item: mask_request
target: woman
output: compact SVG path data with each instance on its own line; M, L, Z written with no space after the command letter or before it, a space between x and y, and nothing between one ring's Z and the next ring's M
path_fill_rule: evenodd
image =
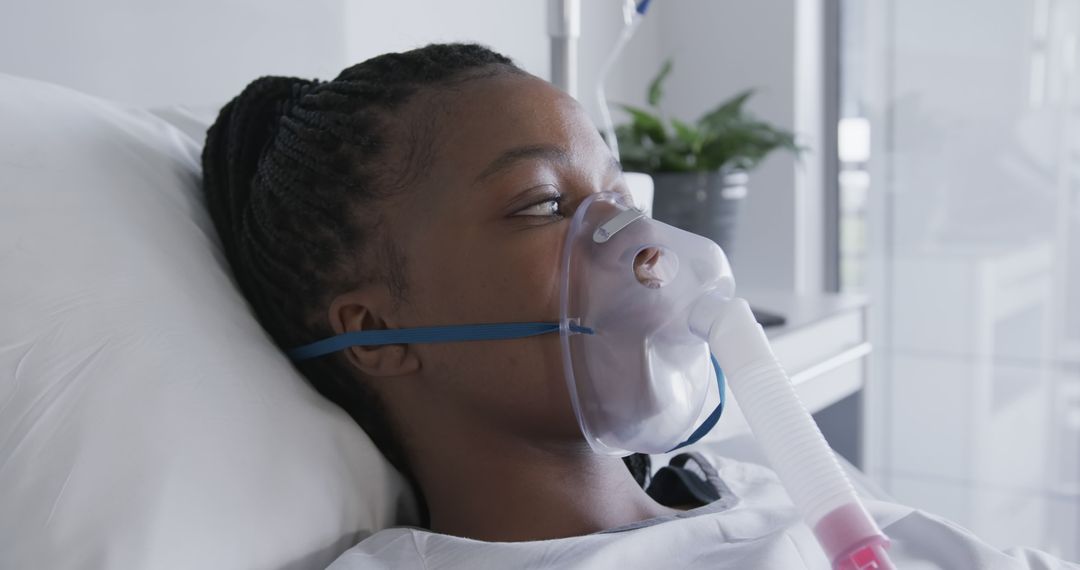
M460 324L557 320L557 267L568 216L590 193L626 190L618 164L579 105L561 91L516 67L510 60L481 46L452 44L382 55L348 68L329 83L271 76L256 80L222 110L208 137L203 156L206 199L239 285L264 327L283 350L345 332ZM676 565L697 561L714 567L817 565L812 538L781 495L762 495L753 509L742 508L775 480L766 471L720 461L764 486L725 489L720 482L712 486L723 499L689 511L662 504L649 495L620 458L593 454L578 429L563 377L558 336L546 335L514 340L354 347L297 365L318 390L350 413L396 467L412 481L427 513L424 528L380 531L341 558L334 567L428 565L636 563L650 566L649 555ZM891 511L882 517L911 521L909 509ZM655 531L657 544L634 536Z

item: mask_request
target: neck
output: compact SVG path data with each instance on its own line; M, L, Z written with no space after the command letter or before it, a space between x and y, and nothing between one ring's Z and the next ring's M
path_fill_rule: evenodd
M653 501L638 485L620 458L594 454L583 441L559 445L539 446L493 430L443 432L437 445L420 445L424 452L413 458L412 465L428 506L432 531L479 540L507 542L551 539L578 536L667 514L674 511Z

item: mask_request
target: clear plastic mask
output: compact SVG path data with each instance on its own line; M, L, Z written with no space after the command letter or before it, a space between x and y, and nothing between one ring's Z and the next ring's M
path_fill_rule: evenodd
M687 329L687 318L691 305L706 292L715 291L731 297L735 286L730 266L722 250L713 241L646 217L623 195L606 192L592 195L582 202L571 220L562 258L560 321L565 374L574 410L585 438L595 451L606 454L659 453L669 451L691 432L701 414L710 387L718 383L707 343ZM589 328L593 334L572 334L571 324Z

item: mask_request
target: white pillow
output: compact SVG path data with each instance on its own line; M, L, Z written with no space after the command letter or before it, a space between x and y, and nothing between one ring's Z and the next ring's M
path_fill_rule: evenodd
M201 142L145 111L131 110L54 85L0 74L0 568L321 568L370 532L409 519L413 505L403 482L353 420L310 388L261 329L233 283L199 190Z

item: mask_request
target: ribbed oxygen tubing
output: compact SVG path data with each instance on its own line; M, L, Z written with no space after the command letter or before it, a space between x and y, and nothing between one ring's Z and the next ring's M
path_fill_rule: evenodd
M845 567L852 552L867 547L887 546L887 539L863 507L851 484L812 418L800 400L785 371L774 355L762 328L756 321L745 300L726 298L719 295L707 295L693 306L689 318L690 330L707 340L725 375L732 392L762 450L794 503L812 529L836 567ZM887 558L879 548L882 562L887 564Z
M796 394L782 367L776 358L761 358L734 372L726 372L731 389L753 432L792 499L812 527L823 517L834 509L857 500L854 490L824 438Z

